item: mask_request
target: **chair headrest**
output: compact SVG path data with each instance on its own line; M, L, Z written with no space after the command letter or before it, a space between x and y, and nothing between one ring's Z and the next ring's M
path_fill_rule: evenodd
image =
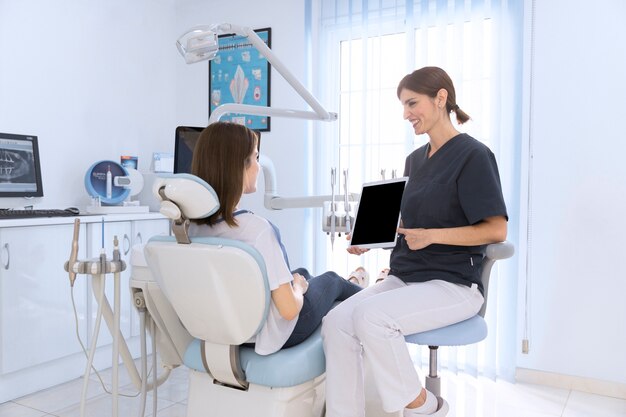
M161 202L160 212L164 215L174 220L179 220L182 214L189 219L198 219L205 218L216 212L220 207L218 198L216 193L210 185L199 177L193 175L180 173L182 174L161 174L155 180L153 186L153 193Z

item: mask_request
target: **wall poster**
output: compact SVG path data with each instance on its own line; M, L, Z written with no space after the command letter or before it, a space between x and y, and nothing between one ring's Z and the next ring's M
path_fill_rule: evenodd
M233 34L219 35L219 51L214 59L209 62L209 116L220 104L231 103L264 106L270 106L270 65L266 58L260 53L246 37ZM270 118L266 116L239 114L225 114L220 120L239 123L258 131L270 131ZM258 36L271 48L271 28L255 29Z

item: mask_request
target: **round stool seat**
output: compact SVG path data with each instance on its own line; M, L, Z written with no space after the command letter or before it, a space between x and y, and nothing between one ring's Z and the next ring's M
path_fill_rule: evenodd
M487 334L487 325L483 317L476 315L474 317L445 327L428 331L405 336L405 340L409 343L432 346L458 346L476 343L486 338Z

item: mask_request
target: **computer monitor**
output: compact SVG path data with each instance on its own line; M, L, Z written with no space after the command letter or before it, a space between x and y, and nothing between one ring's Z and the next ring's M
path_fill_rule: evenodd
M0 197L43 197L42 181L37 136L30 135L10 134L0 133Z
M175 134L174 163L174 173L191 173L191 167L193 155L193 151L198 138L204 128L200 127L184 126L177 126ZM261 133L255 130L256 133L259 139L258 144L260 151L260 145Z
M203 129L202 127L178 126L175 133L174 164L174 173L191 173L191 167L193 155L193 151L198 138Z

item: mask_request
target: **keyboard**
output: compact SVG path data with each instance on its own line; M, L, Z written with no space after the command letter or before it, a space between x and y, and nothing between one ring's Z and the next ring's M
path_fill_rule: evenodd
M76 209L71 208L67 209L0 209L0 220L7 219L37 218L46 217L61 217L78 216L80 212Z

